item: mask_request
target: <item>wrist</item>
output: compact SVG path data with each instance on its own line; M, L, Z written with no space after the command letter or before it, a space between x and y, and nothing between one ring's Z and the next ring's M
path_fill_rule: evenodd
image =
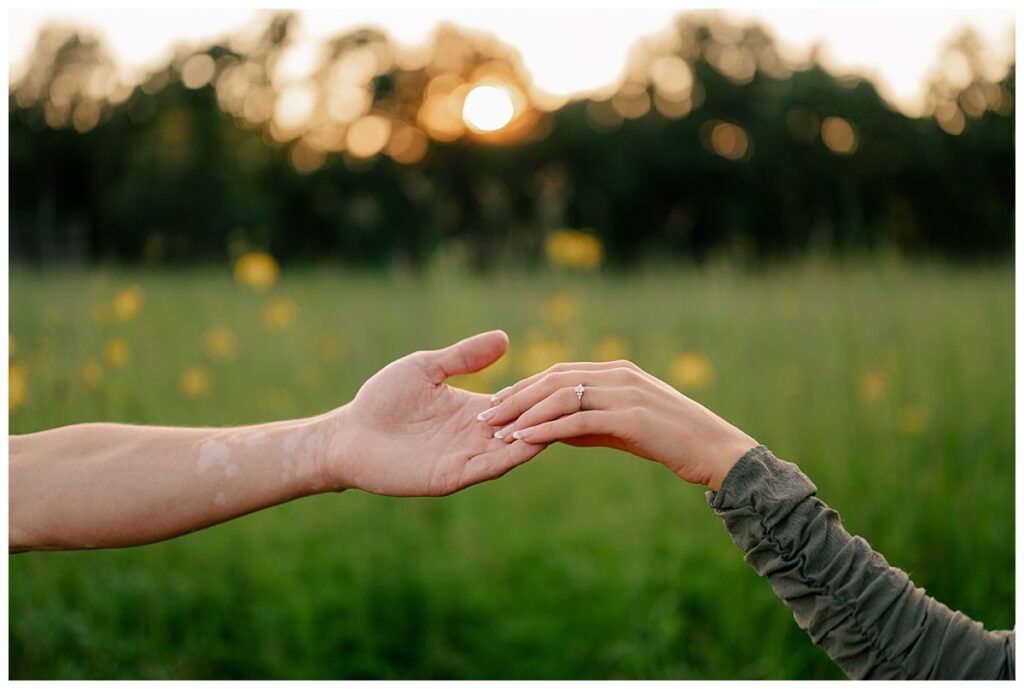
M351 407L347 404L313 418L318 432L323 439L315 462L316 480L319 487L318 492L340 492L353 487L351 467L353 455L349 441L351 437L350 425Z
M757 441L735 428L736 432L722 438L714 447L710 463L711 468L707 487L712 491L716 492L720 490L722 483L730 471L741 458L750 450L758 445Z

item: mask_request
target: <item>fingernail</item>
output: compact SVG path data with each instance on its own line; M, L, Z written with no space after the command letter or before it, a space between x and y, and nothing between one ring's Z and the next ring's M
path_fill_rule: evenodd
M498 439L505 439L508 437L510 430L514 424L509 424L494 434L494 437Z
M517 440L521 440L528 437L533 433L534 429L530 428L526 428L528 429L523 429L513 432L512 437Z
M481 421L485 421L493 417L499 407L495 406L484 411L477 415L477 420Z
M512 386L508 386L495 393L491 396L491 401L496 403L500 401L512 388Z

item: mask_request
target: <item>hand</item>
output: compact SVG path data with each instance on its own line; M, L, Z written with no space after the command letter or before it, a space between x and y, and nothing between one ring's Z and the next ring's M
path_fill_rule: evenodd
M494 438L491 430L476 417L490 405L488 396L449 387L443 383L447 377L479 371L497 361L508 349L508 336L500 330L476 335L440 350L415 352L393 362L367 380L351 403L326 415L327 427L332 430L321 469L328 483L336 489L357 488L374 493L396 496L443 496L480 482L497 478L538 454L546 445L537 443L507 442Z
M706 485L717 492L726 473L745 452L758 445L754 439L629 361L599 363L561 363L500 392L491 399L498 404L484 413L485 423L496 431L495 436L508 442L524 442L543 446L556 440L580 446L600 445L624 450L661 463L688 482ZM582 400L578 400L574 388L583 383L585 390Z

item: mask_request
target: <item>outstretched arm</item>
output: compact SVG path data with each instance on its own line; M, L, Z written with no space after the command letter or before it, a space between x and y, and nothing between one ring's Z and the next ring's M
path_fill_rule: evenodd
M916 587L905 572L891 565L862 538L848 534L837 513L815 496L816 486L793 464L778 459L762 445L747 452L728 473L719 492L708 492L708 503L722 519L734 542L744 551L746 560L758 574L767 578L775 593L792 609L796 622L853 679L1012 679L1014 675L1014 632L985 630L981 624L951 609Z
M709 486L708 500L751 565L793 611L797 623L852 678L903 679L1010 678L1014 676L1014 632L988 632L979 623L953 611L916 588L904 572L889 565L865 540L846 533L837 514L815 496L816 488L795 465L779 460L746 434L631 363L624 362L561 364L498 393L486 421L504 439L548 443L559 440L579 445L604 445L626 450L664 464L684 480ZM585 385L581 401L572 389L578 384Z
M236 428L165 428L102 423L81 424L10 438L9 492L9 551L118 547L144 544L194 531L278 503L317 492L326 484L319 468L329 416Z
M470 373L489 366L507 351L508 339L502 331L480 334L440 350L416 352L391 363L366 382L350 404L311 418L234 428L168 428L96 423L76 425L9 438L9 547L11 552L132 546L178 536L276 504L314 493L355 488L395 496L445 495L501 475L539 453L544 445L520 443L505 445L475 419L489 404L486 397L444 385L447 376Z

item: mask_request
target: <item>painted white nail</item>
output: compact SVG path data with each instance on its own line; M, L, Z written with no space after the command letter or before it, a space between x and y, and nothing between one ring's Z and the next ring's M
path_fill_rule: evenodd
M485 421L493 417L499 407L494 406L484 411L477 415L477 420L481 421Z
M504 439L504 435L503 435L501 430L494 432L493 437L496 439Z
M491 396L491 401L496 403L500 401L512 388L512 386L508 386L495 393Z
M512 424L510 424L495 433L494 437L498 439L507 439L509 435Z
M517 440L521 440L528 437L532 434L534 429L530 428L515 431L512 435L512 437Z

